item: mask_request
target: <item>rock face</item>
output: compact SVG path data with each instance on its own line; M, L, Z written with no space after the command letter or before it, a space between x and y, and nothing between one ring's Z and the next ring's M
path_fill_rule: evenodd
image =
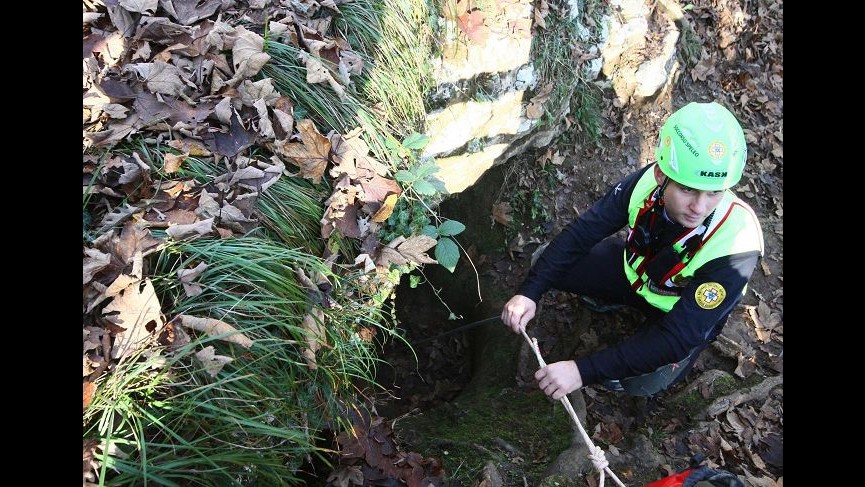
M440 56L433 61L436 87L426 100L432 108L426 118L426 134L431 138L422 155L435 158L440 170L437 174L450 194L459 193L472 185L490 168L532 147L543 147L564 130L563 118L571 110L568 101L555 106L545 101L534 66L536 54L532 52L532 25L536 21L532 0L515 0L511 2L489 2L471 11L450 10L439 21L439 35L442 39ZM593 82L600 76L599 84L610 86L615 90L621 105L649 100L667 84L678 68L676 53L679 31L668 9L660 8L655 13L645 0L610 0L612 14L603 17L595 34L579 22L584 1L569 0L567 4L568 16L576 25L576 40L583 52L598 55L573 69L579 69L584 82ZM548 122L538 123L545 111Z
M668 81L677 68L675 57L679 31L667 8L661 8L657 14L642 0L611 0L611 9L619 15L611 15L605 18L604 28L602 32L603 44L601 51L604 60L602 71L615 91L619 102L623 106L633 101L641 102L655 95Z
M430 98L430 104L437 108L427 115L426 132L431 139L423 155L435 158L441 170L438 174L449 193L457 193L472 185L489 168L513 155L508 149L517 141L528 136L538 121L526 117L526 91L535 87L537 83L530 54L532 41L531 30L534 9L530 0L519 0L512 3L485 4L483 8L468 12L445 12L446 17L439 21L444 38L440 58L433 62L437 88Z

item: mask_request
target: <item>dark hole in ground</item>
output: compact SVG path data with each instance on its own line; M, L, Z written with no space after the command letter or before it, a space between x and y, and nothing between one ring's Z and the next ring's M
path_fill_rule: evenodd
M415 409L425 410L456 398L472 378L472 361L471 336L478 328L441 336L447 332L476 321L485 319L500 313L500 309L490 309L490 294L500 290L482 289L483 295L479 295L477 269L482 273L489 255L503 251L507 245L504 227L492 224L490 216L493 205L501 193L505 176L511 165L507 163L491 168L471 188L447 198L437 210L441 218L458 220L466 226L465 231L456 237L466 252L462 252L455 272L451 273L439 265L426 265L423 274L430 280L413 288L409 287L409 279L405 275L396 292L396 311L400 326L413 350L403 342L391 341L385 344L382 357L386 363L381 364L378 373L378 383L391 390L395 396L376 406L383 417L394 418ZM490 323L487 327L504 326L499 323ZM461 319L449 319L451 312ZM502 288L509 287L507 283L501 283Z
M389 392L376 394L376 414L391 421L413 410L426 411L455 399L471 381L475 367L472 347L480 328L473 328L460 333L441 335L464 325L499 314L502 308L490 304L502 300L493 293L512 292L513 282L497 282L498 286L479 285L475 269L483 275L495 259L491 256L504 250L507 245L504 228L500 225L491 226L490 211L500 192L509 163L492 168L470 189L451 197L440 205L437 212L441 218L458 220L467 227L456 239L469 252L473 266L463 251L455 271L451 273L439 265L426 265L422 274L430 280L411 288L409 276L404 276L396 291L396 312L401 333L409 344L389 337L381 343L380 356L382 361L377 364L376 382ZM328 485L327 477L341 461L332 454L329 466L317 456L304 463L299 472L305 485L318 486ZM326 431L322 433L323 448L336 449L337 445L332 440L336 432ZM504 327L499 321L483 327ZM461 318L450 321L451 312ZM484 296L479 296L480 287Z
M447 333L475 320L475 316L464 312L465 304L446 300L447 308L435 294L429 282L420 285L413 289L409 288L408 281L405 277L397 289L397 317L409 344L394 339L385 344L382 351L383 363L378 367L377 382L394 394L376 406L380 415L390 418L394 418L413 410L427 410L441 403L454 399L471 379L471 350L467 332ZM464 319L449 320L450 312L448 307Z

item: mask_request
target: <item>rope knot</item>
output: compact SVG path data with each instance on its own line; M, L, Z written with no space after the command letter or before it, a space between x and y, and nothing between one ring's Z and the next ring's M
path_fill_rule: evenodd
M588 456L591 460L595 468L599 471L603 472L607 468L609 464L605 457L604 451L599 447L595 445L589 445L590 453Z

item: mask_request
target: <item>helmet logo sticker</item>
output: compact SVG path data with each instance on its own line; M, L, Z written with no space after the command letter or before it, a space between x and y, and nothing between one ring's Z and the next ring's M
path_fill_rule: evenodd
M726 151L726 147L722 142L718 141L714 141L709 144L707 149L708 155L714 160L719 160L725 155Z
M702 309L713 309L720 305L724 300L726 296L726 291L720 283L714 282L708 282L700 285L695 292L695 301Z
M669 159L670 158L669 162L671 170L675 172L675 173L679 173L679 169L676 150L675 149L675 144L670 147Z
M663 143L665 147L670 146L671 142L671 138L668 134L664 139Z

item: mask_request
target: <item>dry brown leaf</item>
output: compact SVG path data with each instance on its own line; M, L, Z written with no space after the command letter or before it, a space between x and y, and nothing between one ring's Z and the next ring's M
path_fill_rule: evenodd
M110 255L102 252L96 249L91 249L85 248L84 251L85 256L83 263L83 284L85 285L92 280L94 275L109 265L110 261Z
M169 147L171 147L190 156L197 157L205 157L213 155L204 145L203 143L197 140L189 138L180 138L168 142Z
M284 134L287 136L293 132L294 125L293 108L292 102L287 97L280 97L274 104L273 111Z
M404 256L394 249L386 246L381 249L379 256L375 261L377 265L387 269L391 263L398 265L407 264L409 261Z
M201 236L212 233L214 220L213 217L190 224L173 224L166 229L166 233L173 239L177 241L187 239L197 238Z
M257 74L260 70L270 59L270 55L264 52L264 39L256 33L249 31L242 26L236 27L236 39L232 51L232 60L235 74L227 83L232 86L241 80L252 77Z
M263 100L268 107L273 106L280 96L274 87L270 78L266 78L258 81L245 80L238 86L237 91L240 95L240 100L244 106L253 106L258 100Z
M164 155L164 160L163 171L169 174L173 174L179 170L182 163L188 156L188 154L182 154L178 155L169 153Z
M100 364L91 359L89 355L85 353L83 356L83 377L85 378L92 374L96 370L99 368Z
M770 340L770 334L765 327L762 322L758 314L755 306L746 306L747 311L750 318L754 326L757 337L761 342L765 343Z
M391 179L382 177L375 173L372 179L368 180L364 178L359 179L360 185L363 190L363 203L372 209L377 209L385 200L389 195L394 194L398 196L402 193L402 189L397 182Z
M715 67L713 58L709 56L704 56L691 70L692 79L695 81L699 80L704 82L711 75L715 73Z
M477 44L482 45L486 43L491 29L484 24L486 14L480 10L476 10L463 13L457 17L458 25L461 30L465 33L469 40Z
M348 487L354 485L364 485L364 477L360 466L354 465L338 465L340 466L328 475L327 482L331 482L337 487Z
M351 74L359 75L362 74L364 64L362 58L355 52L348 50L342 50L339 55L340 56L339 67L340 74L346 84L350 81Z
M331 74L321 61L303 51L298 55L304 63L307 71L306 77L306 81L311 84L322 83L327 83L337 94L340 99L344 99L345 95L345 90Z
M427 264L427 263L434 264L438 262L434 259L430 258L425 252L436 245L437 241L433 238L426 235L416 235L407 239L396 248L398 252L413 262Z
M539 0L534 11L534 21L536 26L543 28L547 27L545 19L549 13L549 6L546 0Z
M258 132L264 137L271 139L276 139L276 135L273 128L273 125L269 117L267 105L264 99L258 99L253 105L257 112L258 118Z
M124 36L130 37L134 34L138 23L137 18L129 11L116 4L105 4L111 21L120 33Z
M111 357L116 359L126 356L144 345L149 338L158 335L164 325L161 313L161 306L149 277L143 281L145 287L141 288L141 281L135 281L118 294L103 310L103 316L112 323L125 329L116 335L116 339L111 351Z
M323 310L317 307L312 307L308 313L303 317L302 328L308 332L304 335L307 346L302 352L309 368L313 370L317 369L316 353L321 347L326 340L324 325L325 316Z
M97 296L88 304L86 312L90 312L98 306L102 302L107 299L115 296L128 287L133 283L140 282L141 276L134 277L127 274L119 274L111 284L103 289L101 293Z
M169 11L174 18L182 25L190 25L213 14L219 9L222 4L221 0L160 0L164 6L170 5L173 12Z
M162 242L153 238L149 230L140 227L131 221L127 221L118 237L113 233L107 233L95 241L94 245L113 256L113 264L116 268L117 273L123 272L128 264L133 263L142 255L147 255Z
M277 153L299 167L301 177L310 179L318 185L326 168L331 147L331 141L319 132L311 119L302 119L296 124L302 143L289 143L278 140L274 142L273 147Z
M199 206L196 210L196 213L203 218L214 219L219 218L219 226L216 230L223 226L233 229L243 234L252 228L245 228L255 223L254 219L247 216L245 212L239 207L251 197L254 198L255 194L242 195L234 200L234 204L229 204L223 200L222 206L206 191L202 191L200 195Z
M223 321L211 318L204 318L187 315L180 315L181 323L185 327L206 333L207 335L248 348L252 345L253 341L240 332L233 326Z
M159 4L159 0L119 0L119 5L130 12L145 13L152 15L155 13Z
M746 378L755 372L756 368L755 357L753 356L746 356L742 353L738 353L737 360L738 364L734 372L735 375L742 378Z
M324 202L327 206L324 216L321 221L322 225L322 235L324 239L329 237L334 228L338 228L343 235L352 238L359 238L361 234L357 219L358 206L355 202L357 190L353 185L348 188L343 188L338 185L334 192L329 199ZM348 180L347 175L344 179Z
M96 147L110 147L121 141L133 132L133 130L137 130L136 126L140 119L136 113L132 113L127 117L118 121L113 121L109 124L107 129L95 132L85 132L84 136L88 144L85 145L91 144Z
M355 266L363 264L364 270L365 273L373 271L375 269L375 265L368 253L364 253L359 255L355 259L354 264Z
M88 381L83 381L83 408L85 411L91 403L96 390L96 383Z
M103 112L107 114L110 118L115 119L122 119L126 117L129 110L128 108L122 105L113 103L109 103L102 106L101 108Z
M233 114L233 109L230 97L224 97L214 108L214 112L216 115L218 120L224 124L229 125Z
M396 203L398 199L398 194L389 194L385 199L382 205L378 210L372 217L372 221L379 223L384 222L393 212Z
M233 47L236 37L236 29L229 24L218 19L205 37L201 48L202 52L208 52L212 46L214 51L219 52ZM230 70L224 70L227 72Z
M526 107L526 117L529 119L538 119L542 116L544 112L543 105L543 101L537 101L533 99Z
M135 66L139 67L136 71L146 79L146 88L154 94L158 93L173 96L180 96L184 93L186 86L183 76L183 72L176 66L160 61L156 61L152 63L142 63L126 66Z
M512 209L509 202L505 201L506 202L494 203L492 211L492 217L493 221L502 225L507 226L511 224L513 220L511 213Z
M229 357L216 354L214 346L208 346L195 354L196 358L202 362L206 370L211 377L215 377L222 369L227 364L233 361L233 359Z
M227 184L231 187L238 186L245 187L254 191L262 191L273 183L270 179L276 177L277 179L284 169L284 164L277 160L277 164L273 165L260 161L249 159L243 156L238 156L234 161L238 166L237 170L230 174L230 179ZM256 164L265 168L263 169L257 167Z
M179 269L177 272L179 280L180 279L186 295L190 297L198 295L203 292L201 286L194 282L203 271L207 269L208 265L204 262L200 262L194 269Z

